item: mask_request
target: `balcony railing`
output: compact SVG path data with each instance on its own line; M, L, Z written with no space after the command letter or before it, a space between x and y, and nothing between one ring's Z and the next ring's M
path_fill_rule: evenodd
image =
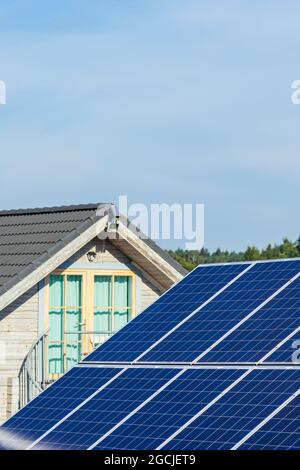
M30 349L21 367L19 374L19 410L40 393L51 383L61 375L68 371L69 369L85 357L87 353L83 347L83 336L85 339L85 344L88 344L89 353L115 333L114 332L106 331L66 331L64 337L63 341L56 343L59 344L67 344L68 348L68 353L66 358L66 352L62 357L62 366L61 370L58 374L48 373L48 362L49 338L49 332L45 331L36 341ZM75 337L74 341L69 339L73 334ZM56 344L54 341L49 344Z
M43 390L46 388L45 363L45 357L48 333L47 331L39 337L30 349L21 367L19 374L19 408L23 407Z

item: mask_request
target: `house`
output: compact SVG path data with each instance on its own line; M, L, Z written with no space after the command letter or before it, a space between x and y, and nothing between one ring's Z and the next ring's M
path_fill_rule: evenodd
M151 240L138 235L137 230L132 230L126 220L115 215L113 204L91 204L84 205L5 211L0 211L0 423L35 396L50 383L64 373L155 300L175 283L182 279L186 272L181 266Z

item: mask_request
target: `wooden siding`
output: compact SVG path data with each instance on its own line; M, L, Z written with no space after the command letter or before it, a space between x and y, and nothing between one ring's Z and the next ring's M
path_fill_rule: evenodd
M141 267L144 270L158 283L162 286L162 292L166 289L170 288L173 283L166 275L162 273L160 269L151 263L136 249L125 240L123 239L112 239L111 243L114 247L114 248L123 253L131 260Z
M24 358L37 337L38 333L38 290L36 286L0 312L0 341L2 345L2 352L4 349L4 357L0 361L0 422L8 417L8 400L11 408L12 399L9 392L11 379L17 377Z
M120 263L130 265L130 259L121 251L116 247L108 240L101 240L97 238L88 243L84 248L80 250L73 256L67 261L72 263L77 262L88 262L87 255L88 251L96 251L96 256L95 263Z

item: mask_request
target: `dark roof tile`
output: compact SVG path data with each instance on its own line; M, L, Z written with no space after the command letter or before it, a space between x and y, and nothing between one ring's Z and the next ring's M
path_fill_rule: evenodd
M96 211L100 204L87 204L89 205L69 206L35 209L25 209L4 211L0 211L0 295L10 288L16 282L22 277L35 270L36 266L47 260L66 244L75 238L97 220Z
M0 211L0 296L21 279L35 270L38 266L46 261L100 218L96 213L99 206L109 206L110 204L101 203L72 206L52 207ZM151 240L146 238L145 243L147 244L179 272L184 275L186 271L171 257Z

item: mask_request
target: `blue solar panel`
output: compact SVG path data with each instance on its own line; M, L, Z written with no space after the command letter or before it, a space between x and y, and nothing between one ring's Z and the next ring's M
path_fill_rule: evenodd
M202 310L187 321L169 336L141 358L142 362L169 362L176 361L189 362L194 360L209 347L218 340L233 327L290 280L294 276L300 272L300 261L290 261L281 263L275 262L257 264L208 304Z
M226 338L201 359L201 361L214 362L255 362L259 360L268 353L299 326L300 316L300 279L298 278L268 304L260 310L252 317ZM288 355L284 356L287 362L292 362L292 353L296 350L292 348L293 341L289 341L286 347L291 348ZM273 362L275 355L265 359L269 362ZM300 359L300 341L299 343L299 361ZM279 358L279 352L276 357Z
M81 366L74 368L8 421L0 428L0 446L15 448L17 442L23 442L23 447L32 446L36 449L86 449L91 446L100 449L153 449L157 447L167 449L231 449L249 434L299 389L300 368L258 367L252 369L224 367L226 362L253 363L260 361L267 354L266 362L300 362L300 332L295 334L299 326L300 296L300 279L295 280L263 306L270 297L300 272L300 260L254 264L239 264L199 267L86 359ZM300 443L295 434L299 431L299 398L294 400L250 437L240 448L299 448ZM197 357L200 362L217 362L224 366L216 368L190 367L147 367L136 364L127 368L121 363L135 361L139 358L144 362L193 362ZM92 365L92 361L119 362L119 367L103 367ZM179 328L153 347L156 342L179 324ZM194 311L206 302L200 312ZM278 351L268 354L280 344ZM222 341L210 349L225 334ZM223 392L229 386L234 387L229 391Z
M287 363L300 364L300 331L297 331L294 335L290 335L291 337L282 344L267 360L267 362L282 363ZM300 326L298 321L297 329Z
M128 370L115 380L96 396L60 425L37 444L34 448L69 449L77 450L86 449L113 426L165 384L180 371L177 369L169 369L136 368Z
M222 398L194 421L163 447L163 449L190 449L194 450L201 449L226 450L230 449L250 432L262 421L299 389L300 370L254 370Z
M244 450L256 449L257 450L300 450L300 396L299 396L286 406L260 429L247 440L244 444L239 447L239 449Z
M0 428L6 432L6 442L8 446L9 436L11 436L11 445L13 446L16 438L31 442L40 437L46 431L58 422L99 388L119 372L120 369L105 368L101 369L75 367L59 380L52 385L9 420Z
M240 370L193 369L189 369L156 397L117 429L107 438L96 446L96 449L155 449L161 444L174 432L178 429L200 410L230 385L246 371Z
M247 268L248 264L234 264L232 265L206 266L197 268L172 289L160 298L139 316L123 328L110 339L88 356L86 361L124 361L129 362L134 360L150 346L180 322L204 302L244 270Z

